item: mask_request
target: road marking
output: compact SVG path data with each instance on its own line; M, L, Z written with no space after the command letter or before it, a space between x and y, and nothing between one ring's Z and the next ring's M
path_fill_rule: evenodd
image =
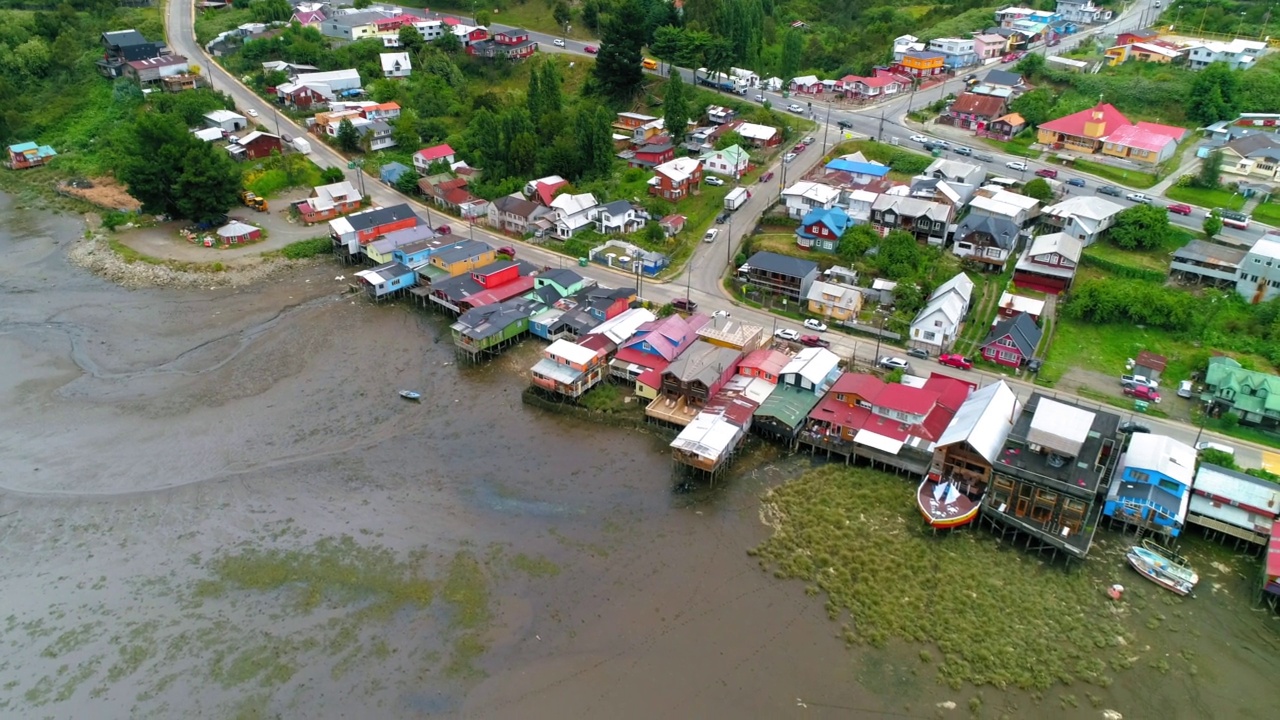
M1269 472L1280 473L1280 453L1265 451L1261 451L1262 459L1261 463L1263 468Z

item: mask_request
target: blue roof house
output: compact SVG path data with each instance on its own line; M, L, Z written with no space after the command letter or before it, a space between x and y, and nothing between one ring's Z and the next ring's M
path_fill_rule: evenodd
M835 253L845 232L853 223L849 215L840 206L828 209L819 207L810 211L805 215L796 231L798 246L804 249Z
M857 161L846 158L835 158L827 163L825 167L828 172L846 172L851 175L854 183L865 184L884 178L890 171L890 167L876 163Z
M381 181L389 185L394 185L403 173L407 172L410 168L403 164L396 162L390 162L380 168L379 174Z
M1193 447L1172 438L1158 434L1134 433L1125 452L1120 458L1103 510L1107 517L1141 527L1157 528L1177 537L1187 516L1191 495L1191 485L1196 472L1197 454Z
M396 295L416 285L416 276L413 270L397 262L390 262L370 269L360 271L355 274L370 297L379 301Z

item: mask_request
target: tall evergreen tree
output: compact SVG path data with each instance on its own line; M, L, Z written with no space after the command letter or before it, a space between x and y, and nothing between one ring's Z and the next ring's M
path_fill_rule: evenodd
M563 101L560 76L554 62L548 61L543 63L540 84L542 103L544 113L560 113L563 108Z
M802 34L794 29L784 30L779 70L779 77L786 83L793 79L800 66L804 48L804 39Z
M692 96L679 73L673 73L668 81L663 99L663 104L665 128L675 142L680 142L684 136L684 130L690 117L689 105Z
M534 68L529 77L526 99L526 105L530 116L535 124L541 119L544 109L541 78L537 68Z
M474 113L468 127L468 143L474 156L484 171L492 177L499 178L506 178L503 153L501 129L496 116L488 108L481 108Z
M641 63L646 29L634 19L641 17L643 8L638 0L622 0L610 13L603 25L602 37L593 76L596 91L613 102L621 104L631 100L639 90L643 77Z
M337 131L336 138L339 148L345 152L354 152L360 148L361 136L349 119L343 119L340 123Z

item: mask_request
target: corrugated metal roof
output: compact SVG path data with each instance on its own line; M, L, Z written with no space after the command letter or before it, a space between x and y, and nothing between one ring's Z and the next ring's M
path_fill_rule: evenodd
M1002 379L972 393L961 406L953 419L937 442L939 447L965 441L990 464L994 464L1021 410L1016 395Z

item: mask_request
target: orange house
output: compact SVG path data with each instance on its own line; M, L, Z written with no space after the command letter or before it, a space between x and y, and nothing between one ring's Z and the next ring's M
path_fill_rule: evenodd
M930 51L911 51L903 54L902 58L895 66L911 76L918 77L927 77L944 73L946 56L942 53Z
M603 348L593 349L560 338L545 349L543 358L531 369L531 379L535 385L551 392L576 398L603 380L607 367L606 359L607 355Z

